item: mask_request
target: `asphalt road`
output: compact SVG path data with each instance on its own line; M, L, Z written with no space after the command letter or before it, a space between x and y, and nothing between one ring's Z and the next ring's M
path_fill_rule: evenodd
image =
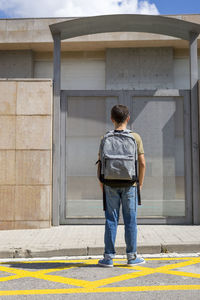
M88 259L61 259L27 260L20 260L0 261L0 299L35 299L45 300L48 299L81 299L125 299L129 298L140 299L160 299L164 300L175 299L200 299L200 256L196 255L169 257L165 257L163 255L156 257L145 257L146 263L133 267L127 267L125 259L117 258L114 262L114 268L102 268L97 265L98 259L94 258Z

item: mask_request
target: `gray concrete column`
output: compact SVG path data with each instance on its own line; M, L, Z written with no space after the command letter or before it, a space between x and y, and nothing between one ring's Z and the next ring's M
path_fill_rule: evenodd
M52 196L53 200L52 207L52 225L57 226L59 225L59 217L60 195L60 102L61 70L60 58L61 54L61 42L60 33L53 34L54 44L54 69L53 92L53 156L53 185Z
M192 139L192 171L193 193L193 206L193 224L200 224L200 185L199 174L200 170L199 163L199 119L198 96L198 61L197 44L197 40L198 34L191 32L190 35L190 78L191 100L191 117Z

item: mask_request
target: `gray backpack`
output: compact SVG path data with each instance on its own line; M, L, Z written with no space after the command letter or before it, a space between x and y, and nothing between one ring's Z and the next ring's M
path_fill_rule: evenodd
M99 180L106 185L114 187L124 187L133 185L133 183L138 181L137 174L137 144L134 138L130 133L133 131L127 129L122 131L112 130L106 133L101 141L99 150L100 156L100 165Z

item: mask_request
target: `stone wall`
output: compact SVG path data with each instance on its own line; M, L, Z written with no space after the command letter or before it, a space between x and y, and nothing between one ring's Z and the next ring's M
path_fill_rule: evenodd
M52 80L36 80L0 80L0 183L0 229L46 228L51 226L52 176Z

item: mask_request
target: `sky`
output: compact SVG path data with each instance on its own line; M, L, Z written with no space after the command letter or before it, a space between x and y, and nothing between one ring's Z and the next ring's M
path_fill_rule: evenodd
M169 14L200 14L200 0L38 0L0 0L0 18L18 18L41 17L77 17L108 14L151 14L155 15L162 14L166 15Z

